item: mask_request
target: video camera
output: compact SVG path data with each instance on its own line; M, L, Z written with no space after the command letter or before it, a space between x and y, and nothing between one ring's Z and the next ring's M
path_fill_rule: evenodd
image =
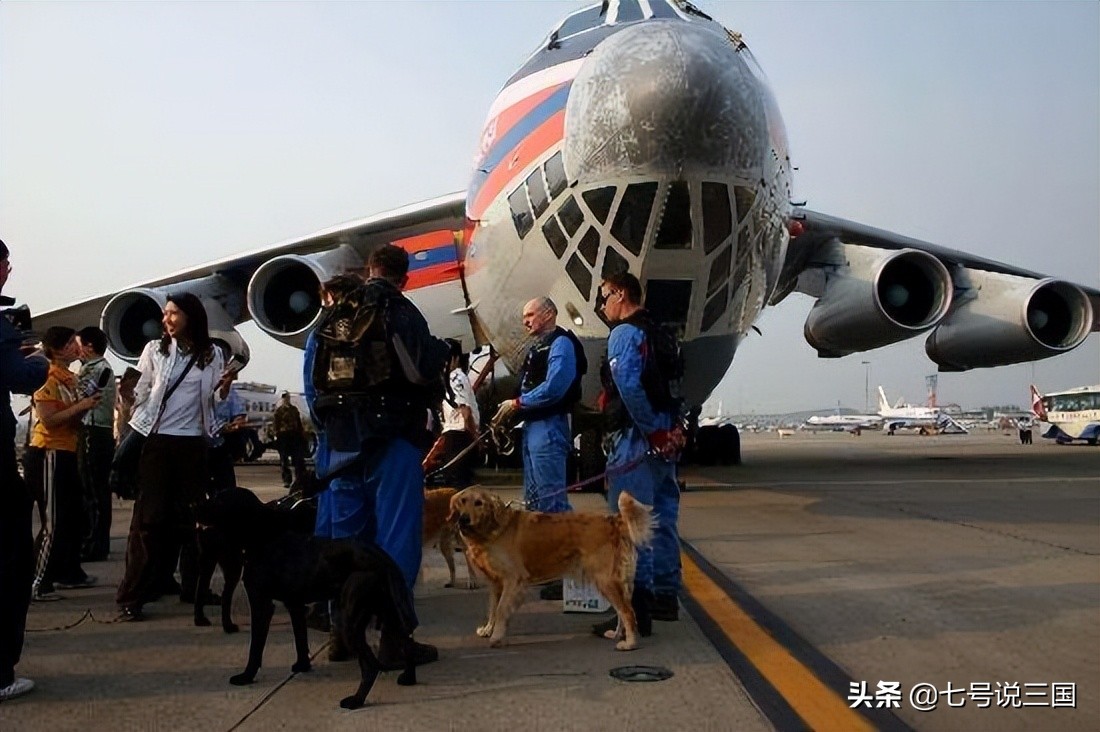
M32 330L32 318L30 308L26 305L15 306L15 299L5 296L0 296L0 314L7 319L20 334L25 342L37 342L39 338Z

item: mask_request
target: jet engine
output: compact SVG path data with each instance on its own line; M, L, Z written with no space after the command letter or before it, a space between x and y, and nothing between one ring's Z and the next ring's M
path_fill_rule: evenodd
M966 288L955 308L928 337L925 346L927 355L944 371L960 371L976 368L999 366L1051 357L1074 349L1086 339L1093 321L1092 306L1087 296L1073 284L1052 278L1038 279L961 268L956 274L957 285Z
M161 333L162 312L169 294L189 292L200 298L207 314L209 331L212 338L227 346L236 368L243 368L250 356L248 345L235 329L235 325L247 319L243 306L243 287L224 276L216 274L163 287L136 288L120 292L108 301L101 314L101 328L105 331L110 349L119 357L132 363L137 360L147 342L159 337Z
M343 245L314 255L285 255L273 258L256 269L248 285L247 296L247 307L256 324L264 331L281 342L300 348L304 347L307 335L319 318L321 307L319 292L320 284L337 275L363 269L363 260L351 246Z
M947 313L952 301L952 280L945 266L933 255L914 249L890 251L833 241L818 253L826 257L823 283L803 289L819 296L805 323L804 336L821 357L838 357L887 345L913 336L934 327Z

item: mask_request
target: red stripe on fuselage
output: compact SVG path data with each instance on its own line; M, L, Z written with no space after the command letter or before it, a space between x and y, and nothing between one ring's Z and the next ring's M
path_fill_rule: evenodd
M567 81L539 91L505 109L493 120L489 120L483 134L483 148L480 153L480 159L484 159L491 148L493 141L501 139L507 135L510 130L532 110L561 88L572 82ZM493 129L492 140L486 139L486 134L489 129Z
M479 219L487 207L500 193L504 187L530 164L547 150L562 140L564 132L564 124L565 110L561 110L548 119L510 151L484 182L472 207L470 214L472 218Z
M460 279L460 265L456 261L423 268L409 272L407 284L404 289L412 290Z
M417 289L456 280L460 278L460 266L457 260L458 252L455 240L456 232L444 229L395 240L392 244L408 252L411 260L419 252L441 249L447 251L449 261L417 268L415 261L411 261L406 290Z
M401 248L411 254L428 249L432 249L449 244L454 245L454 231L444 229L408 237L393 241L392 244Z

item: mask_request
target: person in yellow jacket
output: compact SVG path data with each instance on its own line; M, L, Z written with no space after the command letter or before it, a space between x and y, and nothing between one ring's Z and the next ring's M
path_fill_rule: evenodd
M67 589L94 586L96 578L86 574L81 566L81 553L85 522L82 484L78 470L77 455L78 430L83 415L99 403L99 394L78 398L77 377L68 367L80 355L75 332L72 328L56 326L48 329L43 338L43 350L50 363L46 383L32 395L36 419L26 456L26 476L38 504L41 527L36 542L37 555L32 586L32 600L39 601L61 599L54 591L56 587Z

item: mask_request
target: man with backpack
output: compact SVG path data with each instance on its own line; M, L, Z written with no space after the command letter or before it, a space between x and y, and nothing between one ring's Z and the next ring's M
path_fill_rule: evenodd
M600 285L600 307L613 328L609 337L607 361L601 370L602 391L600 398L610 445L607 466L609 505L615 510L620 492L626 491L637 500L652 507L657 524L651 545L639 548L632 601L638 620L639 631L644 637L652 632L652 619L677 620L681 573L678 530L679 488L674 464L685 442L677 421L680 405L678 386L684 371L679 341L641 306L641 287L637 278L627 272L608 275ZM599 636L615 627L614 617L609 623L592 628Z
M368 263L369 278L365 283L356 275L341 275L324 283L322 290L323 319L307 340L304 367L305 396L313 419L321 428L316 460L317 476L329 484L319 499L316 534L333 539L354 538L378 545L397 562L411 592L421 564L424 472L421 467L429 406L440 398L449 346L431 334L422 313L400 291L407 281L408 253L388 243L372 251ZM383 632L379 657L384 668L400 667L400 644ZM435 661L439 654L432 645L416 644L416 663Z
M520 372L520 397L502 403L493 421L498 425L517 419L524 420L522 452L524 473L524 500L527 510L551 513L571 510L566 491L567 460L572 444L570 418L573 407L581 397L581 380L588 367L582 345L572 332L557 326L557 307L548 296L531 300L524 306L522 316L525 330L536 339L527 354ZM539 596L545 600L562 600L562 584L558 580L543 587Z

